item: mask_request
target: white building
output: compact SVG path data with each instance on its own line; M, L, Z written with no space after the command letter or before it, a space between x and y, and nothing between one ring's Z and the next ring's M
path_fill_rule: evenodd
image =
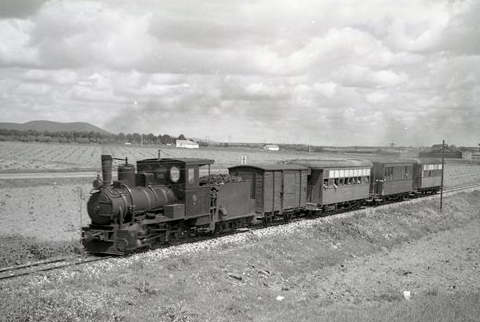
M192 142L194 141L186 140L176 140L176 147L185 148L199 148L199 147L198 143Z
M268 144L266 145L265 145L263 149L269 151L279 151L279 146L274 144Z

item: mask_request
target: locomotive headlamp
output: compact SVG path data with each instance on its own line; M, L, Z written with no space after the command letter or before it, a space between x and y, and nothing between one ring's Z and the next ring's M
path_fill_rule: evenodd
M170 180L175 183L179 181L180 177L180 169L176 166L172 166L169 172Z
M99 190L102 186L103 182L101 181L103 180L98 179L94 180L92 184L94 189L97 190Z

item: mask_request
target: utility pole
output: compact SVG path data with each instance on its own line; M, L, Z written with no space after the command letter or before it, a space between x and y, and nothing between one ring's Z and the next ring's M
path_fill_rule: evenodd
M442 143L442 161L441 178L441 183L440 200L440 211L442 211L443 203L443 193L444 175L444 164L445 146L445 140L443 140Z

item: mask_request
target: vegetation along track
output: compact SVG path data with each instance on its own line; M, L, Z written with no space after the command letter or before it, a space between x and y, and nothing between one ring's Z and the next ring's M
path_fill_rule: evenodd
M89 263L109 259L113 256L104 256L100 257L96 256L90 256L86 257L82 256L76 257L66 257L42 261L35 262L23 265L13 266L0 269L0 280L12 279L13 278L35 274L41 272ZM466 183L466 184L451 186L444 189L445 193L455 192L480 187L480 183ZM200 241L205 239L209 239L213 236L196 236L180 243L174 243L169 246L173 246L190 242ZM240 232L259 229L263 228L263 225L259 224L248 228L243 228L239 229L235 232L225 232L221 235L227 235ZM276 226L282 224L282 221L275 221L277 222L270 223L269 226ZM331 213L333 216L335 213Z
M472 188L476 188L480 187L480 183L467 183L463 184L455 185L445 187L443 191L448 193L449 192L459 191L468 189Z
M35 262L23 265L9 267L0 269L0 280L10 279L21 276L30 275L41 272L53 270L66 267L79 265L97 261L104 260L111 257L99 257L91 256L87 257L79 256L77 257L67 257L43 261Z

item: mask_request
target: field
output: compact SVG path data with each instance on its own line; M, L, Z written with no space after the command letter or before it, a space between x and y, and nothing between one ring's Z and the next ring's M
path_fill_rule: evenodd
M95 266L64 272L61 276L51 275L0 285L8 299L0 296L5 306L5 313L0 320L117 320L132 321L139 317L147 321L185 321L224 320L276 321L305 320L360 321L405 320L474 321L479 314L480 263L478 241L480 197L477 191L446 196L444 213L438 212L438 196L398 206L361 211L346 217L323 218L313 222L306 229L293 235L297 223L270 236L244 235L244 243L236 239L222 241L210 251L186 251L178 256L156 257L152 254L108 263L107 267ZM90 221L86 209L92 178L45 179L0 180L0 267L66 254L81 253L79 230ZM158 156L158 147L40 144L1 142L0 172L100 171L100 154L110 154L120 158L128 157L129 162ZM247 155L248 161L267 163L296 158L341 158L345 155L280 151L280 153L245 149L211 148L191 150L162 147L161 156L209 158L216 160L214 169L221 170L238 163L242 155ZM447 161L445 169L445 185L480 181L480 164ZM404 301L403 290L411 290L415 301Z
M223 148L209 147L198 149L183 149L167 146L138 146L116 145L111 146L89 145L33 143L7 142L0 142L0 150L2 154L0 158L0 172L40 172L63 171L100 171L100 155L105 154L110 154L116 158L127 158L131 164L141 159L157 157L160 149L161 157L176 158L199 158L214 159L213 169L225 171L227 167L239 164L242 156L247 156L247 163L271 163L298 158L306 158L310 159L321 158L325 159L346 158L367 158L372 155L330 153L312 153L293 151L287 151L271 152L258 149L236 148ZM475 182L480 181L480 164L458 160L454 161L446 159L445 186L455 185L467 182ZM123 161L115 161L117 165Z
M315 158L320 154L290 151L269 152L258 149L240 149L211 147L198 149L183 149L167 146L134 146L118 145L108 146L29 143L9 142L0 142L0 149L2 153L0 160L0 171L40 171L63 170L81 169L85 170L100 169L100 154L110 154L117 158L127 158L133 164L136 160L157 157L159 148L162 157L175 158L184 158L188 157L197 158L215 159L214 169L223 169L240 163L241 155L246 155L249 163L268 163L295 158ZM323 155L328 158L334 158L336 155Z

